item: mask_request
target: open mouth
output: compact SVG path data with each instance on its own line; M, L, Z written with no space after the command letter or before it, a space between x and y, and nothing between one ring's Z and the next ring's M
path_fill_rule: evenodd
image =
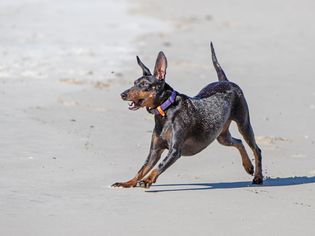
M135 110L139 109L142 105L144 101L144 99L139 99L141 100L133 101L129 104L129 109L131 110Z

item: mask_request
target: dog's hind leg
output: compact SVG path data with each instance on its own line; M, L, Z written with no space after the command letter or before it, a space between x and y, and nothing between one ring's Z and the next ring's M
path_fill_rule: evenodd
M263 183L262 166L262 159L261 150L256 143L254 133L249 120L249 115L247 119L242 123L236 123L238 124L238 128L244 139L253 151L255 159L255 171L254 175L253 184L261 184Z
M229 126L231 122L232 121L228 121L225 125L223 130L219 136L218 135L217 141L221 144L225 146L232 146L238 149L240 153L242 160L242 164L245 170L248 174L253 175L254 171L254 168L250 160L243 144L241 140L232 137L229 131Z
M252 150L254 154L255 160L255 171L254 175L253 184L262 184L263 182L262 167L262 159L261 150L256 143L254 134L253 130L251 126L249 112L247 104L245 99L244 96L239 96L240 99L238 104L237 109L234 110L233 119L237 124L239 132L241 133L244 139Z

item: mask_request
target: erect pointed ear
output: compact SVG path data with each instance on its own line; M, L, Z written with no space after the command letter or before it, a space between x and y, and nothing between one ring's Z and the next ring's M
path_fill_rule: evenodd
M143 75L145 76L149 76L152 75L150 71L142 62L138 56L135 58L137 58L137 62L140 67L141 67L143 71Z
M167 60L163 52L161 51L160 51L156 60L156 62L154 72L154 76L159 80L163 80L165 79L167 64Z

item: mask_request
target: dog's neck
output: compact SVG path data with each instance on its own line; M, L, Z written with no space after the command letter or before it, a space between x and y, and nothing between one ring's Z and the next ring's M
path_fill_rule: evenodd
M177 94L173 94L176 93L172 87L166 83L164 85L163 91L159 92L161 93L157 95L156 102L156 107L152 108L146 108L149 113L157 115L165 116L165 110L162 109L161 106L166 103L169 103L167 107L173 103L176 95Z
M160 105L166 101L171 95L174 90L169 84L165 83L164 86L164 88L162 92L160 92L160 93L157 97L157 102L156 100L157 105Z

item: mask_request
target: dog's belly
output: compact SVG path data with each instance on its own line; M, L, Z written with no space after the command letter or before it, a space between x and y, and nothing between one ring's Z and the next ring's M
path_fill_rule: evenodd
M196 154L200 152L210 145L214 140L214 138L206 140L202 142L199 141L193 138L188 138L184 143L182 150L182 155L185 156L191 156Z

